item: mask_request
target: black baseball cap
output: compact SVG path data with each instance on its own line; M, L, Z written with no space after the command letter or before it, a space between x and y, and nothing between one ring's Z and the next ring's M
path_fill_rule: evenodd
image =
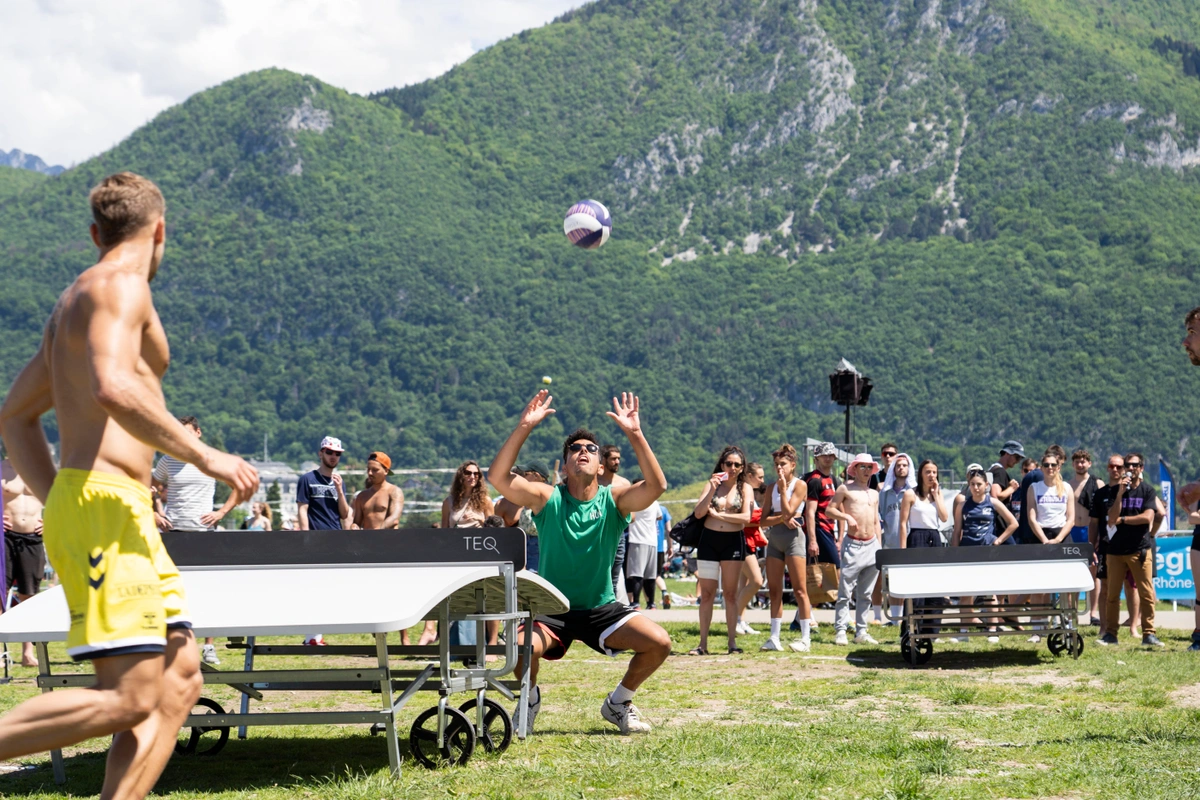
M1012 454L1024 458L1025 454L1023 446L1020 442L1014 440L1006 441L1000 450L1000 454Z

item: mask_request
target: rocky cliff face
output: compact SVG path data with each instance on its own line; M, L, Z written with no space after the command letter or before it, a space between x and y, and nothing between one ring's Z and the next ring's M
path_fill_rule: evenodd
M24 152L18 149L14 149L10 153L0 149L0 166L29 170L52 176L62 173L66 168L60 166L49 166L38 156Z

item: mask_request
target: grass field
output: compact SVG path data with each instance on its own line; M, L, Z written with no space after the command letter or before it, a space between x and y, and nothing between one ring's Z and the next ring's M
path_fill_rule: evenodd
M500 755L477 755L464 767L427 772L405 752L403 777L390 780L382 737L370 737L364 728L258 728L214 757L175 757L159 782L158 793L173 798L557 797L562 798L792 797L832 798L1195 798L1200 787L1200 656L1187 652L1185 635L1166 631L1167 651L1150 652L1126 643L1114 648L1098 648L1089 629L1088 649L1077 662L1025 643L939 646L927 668L910 670L899 658L894 629L871 628L882 643L877 647L835 648L829 626L820 627L811 653L759 653L762 637L744 637L745 656L672 657L636 698L644 716L656 726L651 735L620 737L599 716L599 703L623 673L624 659L607 659L581 647L543 670L544 701L535 736ZM67 794L54 785L46 757L23 759L37 768L0 775L0 796L44 798L95 795L101 786L104 742L96 741L67 753ZM377 695L273 693L259 709L375 708ZM33 694L33 670L17 668L15 684L0 688L0 712ZM668 625L678 654L697 643L696 625ZM424 692L406 710L405 726L434 699ZM304 659L261 659L258 667L299 666ZM207 693L231 707L232 691L215 687ZM70 669L61 649L55 649L55 671ZM331 642L368 641L348 636L329 637ZM233 667L236 653L227 651L225 667Z

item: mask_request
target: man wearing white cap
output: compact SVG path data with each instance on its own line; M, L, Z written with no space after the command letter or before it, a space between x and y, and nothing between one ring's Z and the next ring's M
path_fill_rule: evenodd
M352 510L345 494L342 477L334 472L344 451L344 447L338 438L327 436L320 443L320 467L301 476L297 482L298 530L339 530L343 528L343 521L350 517ZM322 634L314 634L306 637L304 644L324 645Z
M849 601L853 593L856 605L856 644L878 644L868 631L868 611L871 605L871 597L878 575L875 559L879 547L880 521L878 491L870 488L870 480L879 470L878 464L867 453L858 453L847 467L848 482L838 488L827 509L831 519L846 523L847 531L842 543L839 587L835 610L835 645L848 645Z

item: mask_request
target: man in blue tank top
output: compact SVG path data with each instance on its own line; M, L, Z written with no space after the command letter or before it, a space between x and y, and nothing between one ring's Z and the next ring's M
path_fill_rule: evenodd
M567 597L571 608L564 614L539 616L534 621L528 722L530 731L540 707L541 693L537 683L540 660L560 660L575 640L609 657L625 649L635 653L621 682L602 704L601 715L625 734L651 730L631 701L638 687L658 669L670 653L671 639L665 630L615 598L611 570L619 541L634 512L646 509L666 490L666 479L642 431L639 416L639 398L628 393L614 399L610 417L630 441L645 479L632 484L605 486L599 482L600 464L598 437L582 428L571 434L564 443L563 459L566 482L557 486L531 482L511 473L521 448L533 429L554 411L548 391L542 390L527 405L515 429L490 465L488 480L507 500L530 509L539 532L540 574Z

